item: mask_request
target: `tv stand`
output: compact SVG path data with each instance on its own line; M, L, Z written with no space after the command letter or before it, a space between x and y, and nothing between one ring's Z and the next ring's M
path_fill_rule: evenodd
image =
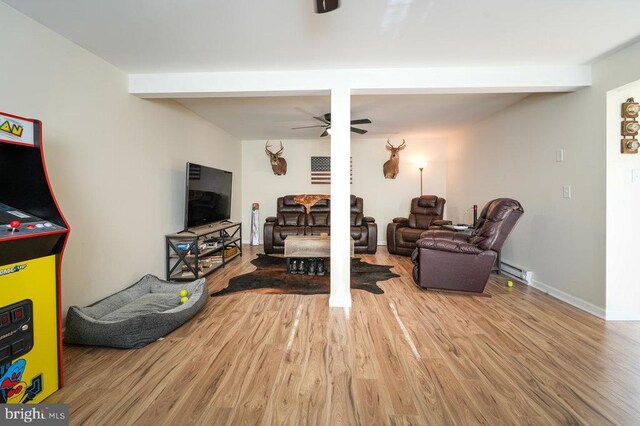
M185 233L189 233L194 234L194 232L188 229L184 229L186 230L178 231L177 234Z
M192 280L204 277L221 267L225 267L227 263L238 256L242 256L242 226L241 222L224 221L213 224L181 231L166 235L166 274L167 280L179 281ZM187 231L190 235L185 235Z

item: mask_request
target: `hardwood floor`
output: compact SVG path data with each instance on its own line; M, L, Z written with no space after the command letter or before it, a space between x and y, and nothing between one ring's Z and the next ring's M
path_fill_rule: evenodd
M335 424L640 424L640 323L607 323L522 284L507 289L504 277L492 276L486 291L493 297L477 297L420 291L410 279L410 258L389 255L383 246L376 255L362 256L366 262L391 265L403 277L383 282L384 296L353 290L353 309L328 309L328 296L236 294L210 299L204 309L190 322L158 342L138 350L65 347L66 386L46 401L70 404L71 424L265 424L270 425ZM251 260L258 249L247 247L244 256L210 279L210 291L225 287L229 277L252 270Z

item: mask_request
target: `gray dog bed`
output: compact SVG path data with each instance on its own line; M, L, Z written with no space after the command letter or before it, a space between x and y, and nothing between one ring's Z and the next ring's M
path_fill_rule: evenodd
M175 283L164 281L152 275L147 275L135 284L90 306L82 308L73 305L68 311L64 336L65 343L123 348L140 348L154 341L175 329L191 318L205 305L208 295L205 278L185 283ZM189 301L181 305L179 293L183 288L188 291Z

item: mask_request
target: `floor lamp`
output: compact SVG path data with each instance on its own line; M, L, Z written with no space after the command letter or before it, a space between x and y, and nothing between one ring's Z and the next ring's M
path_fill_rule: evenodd
M424 195L423 194L423 171L426 166L427 163L425 162L419 162L415 164L417 165L420 172L420 196Z

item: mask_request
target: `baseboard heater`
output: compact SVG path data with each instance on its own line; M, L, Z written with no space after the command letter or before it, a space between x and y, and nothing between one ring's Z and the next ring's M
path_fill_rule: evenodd
M501 265L501 272L505 274L526 282L527 284L531 284L533 277L533 272L524 269L510 264L506 262L502 261L500 265Z

